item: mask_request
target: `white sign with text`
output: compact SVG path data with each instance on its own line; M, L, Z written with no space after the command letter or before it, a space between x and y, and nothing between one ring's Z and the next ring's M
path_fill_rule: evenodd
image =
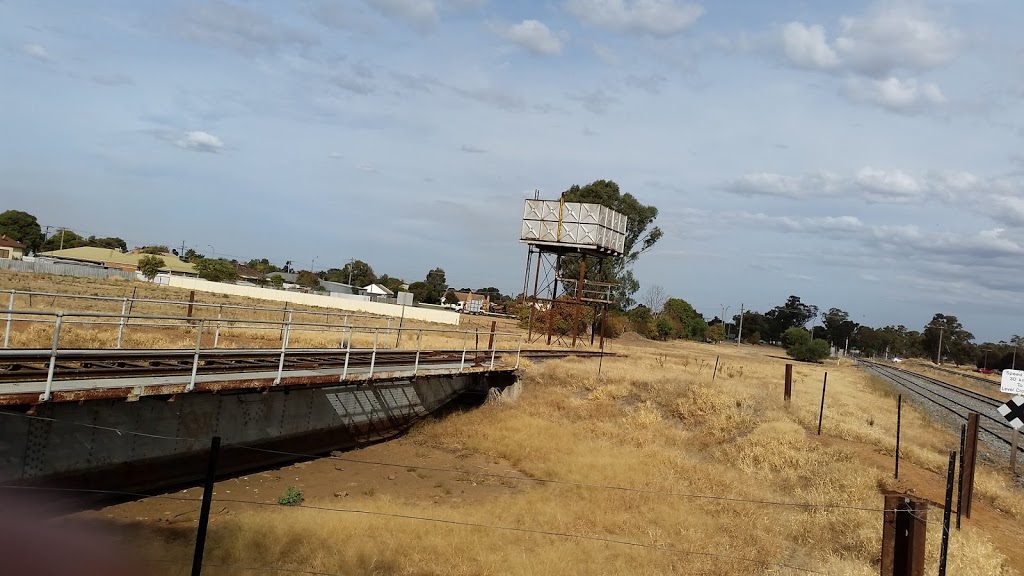
M1002 370L1000 391L1005 393L1014 394L1024 394L1024 370Z

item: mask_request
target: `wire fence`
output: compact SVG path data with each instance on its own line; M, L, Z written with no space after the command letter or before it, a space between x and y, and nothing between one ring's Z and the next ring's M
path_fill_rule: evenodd
M808 511L830 510L875 513L896 512L904 509L854 505L829 502L801 502L768 500L721 494L707 494L593 483L574 480L505 474L408 463L369 460L332 454L328 455L274 450L252 446L232 445L227 448L237 449L289 457L297 461L323 458L355 464L422 470L446 474L505 480L513 482L564 486L592 490L709 501L737 505L784 507ZM645 549L684 556L704 557L750 564L772 569L811 574L822 574L814 569L760 559L693 549L686 549L610 536L576 533L532 527L473 522L422 515L406 514L350 507L341 508L301 503L288 507L300 510L370 516L396 520L405 520L463 527L473 529L511 532ZM200 504L202 499L177 495L88 488L61 488L3 485L0 489L60 493L90 494L133 499L151 498ZM0 409L0 416L30 418L95 429L126 436L137 436L187 442L209 442L208 438L156 435L145 432L62 420ZM255 567L204 562L203 566L227 568L242 570L333 576L337 573L303 569L296 567ZM281 504L212 496L213 477L209 477L205 490L215 502L245 506L281 508ZM185 565L191 562L164 559L156 561ZM211 448L211 458L219 448L219 437Z

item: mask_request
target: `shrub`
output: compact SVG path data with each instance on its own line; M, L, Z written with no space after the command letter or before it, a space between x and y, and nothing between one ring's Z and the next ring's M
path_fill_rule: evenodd
M294 487L288 487L278 500L279 504L289 506L296 506L302 504L304 501L304 495L301 489Z
M606 338L619 338L625 330L626 320L624 316L616 314L608 314L605 318L604 334Z
M665 316L661 316L655 324L655 328L658 339L665 340L675 337L676 333L676 327L672 320Z
M157 275L160 269L166 265L165 261L159 257L151 255L141 257L138 261L138 270L151 282Z
M822 339L814 339L791 346L787 350L787 354L796 360L810 362L819 362L830 355L830 349L828 343Z
M720 342L724 340L726 335L725 332L724 324L719 323L707 328L706 335L709 340L713 342Z

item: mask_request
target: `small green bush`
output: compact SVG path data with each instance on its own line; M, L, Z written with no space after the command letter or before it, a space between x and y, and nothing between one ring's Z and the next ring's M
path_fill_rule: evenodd
M294 487L288 487L278 500L279 504L289 506L296 506L302 504L304 501L304 495L301 489Z
M822 339L815 339L799 343L787 348L787 354L796 360L810 362L819 362L830 355L830 351L828 343Z

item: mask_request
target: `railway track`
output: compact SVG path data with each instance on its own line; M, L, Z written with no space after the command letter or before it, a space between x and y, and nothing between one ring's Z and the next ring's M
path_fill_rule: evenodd
M53 365L53 381L151 376L189 375L195 361L195 350L140 350L78 349L60 351ZM493 356L517 353L512 351L470 350L428 350L418 352L414 350L364 349L341 350L337 349L289 349L283 360L283 370L304 370L352 368L374 365L379 371L391 366L409 366L415 364L426 367L438 364L464 363L467 367L489 365ZM281 361L281 349L220 349L204 350L196 366L197 375L277 370ZM0 383L32 382L48 379L51 359L51 350L0 350ZM538 360L571 356L588 357L601 355L599 351L563 350L521 350L521 357Z
M960 420L966 420L968 413L977 412L982 420L978 430L986 434L985 439L992 445L1002 449L1010 450L1012 428L1006 421L997 415L996 409L1002 402L971 390L967 390L940 380L905 370L869 361L860 361L868 370L896 384L940 411L955 417L957 432ZM1020 450L1024 452L1024 446Z
M953 370L936 366L928 366L928 368L946 373L963 377L988 384L998 386L999 382L984 377Z

